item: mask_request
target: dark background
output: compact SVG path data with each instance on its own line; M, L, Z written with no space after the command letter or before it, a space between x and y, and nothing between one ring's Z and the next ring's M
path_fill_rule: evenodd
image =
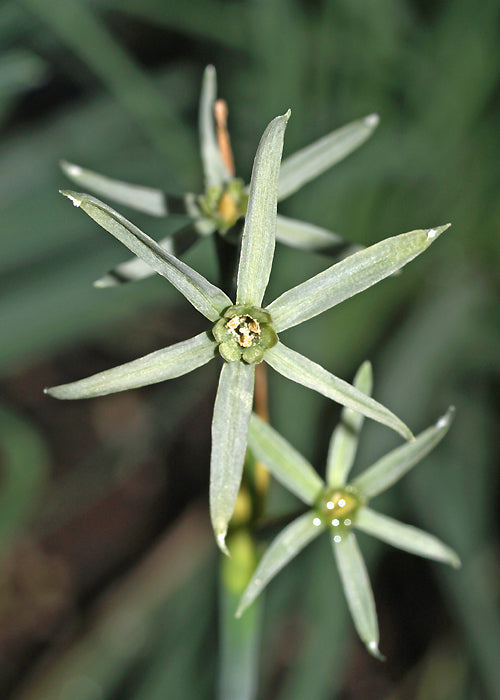
M453 404L458 408L450 434L430 457L377 504L380 509L435 533L459 552L464 565L458 573L360 537L375 591L385 664L371 659L354 633L327 542L320 539L289 566L268 588L263 625L260 698L368 700L477 700L498 698L500 645L498 530L498 455L499 323L498 304L500 145L499 0L231 0L11 0L0 4L0 468L0 696L38 700L212 698L216 668L216 555L207 518L209 434L217 368L215 364L163 385L89 401L60 403L41 394L43 387L76 379L186 338L204 328L202 318L160 277L121 289L97 290L90 284L128 253L56 192L68 185L57 164L62 157L115 177L176 192L202 190L197 134L197 108L202 71L208 62L217 67L220 95L226 98L237 171L247 182L258 139L270 119L292 107L284 155L355 118L378 111L382 122L369 143L279 207L281 212L328 227L356 243L371 244L386 236L452 221L453 227L403 272L287 334L287 343L349 381L365 357L374 363L375 395L419 432ZM270 392L271 422L322 471L330 432L340 414L337 406L272 374ZM268 299L329 265L328 259L277 247ZM385 428L367 422L356 469L365 467L398 442ZM188 262L216 282L213 242L207 239L187 255ZM153 237L164 236L170 223L122 210ZM277 512L294 504L276 487L270 501Z

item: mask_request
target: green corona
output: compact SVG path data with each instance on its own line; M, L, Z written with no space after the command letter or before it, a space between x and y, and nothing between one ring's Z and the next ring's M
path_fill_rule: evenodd
M332 531L334 542L340 542L344 534L352 525L357 511L363 503L361 498L355 489L349 486L345 486L337 488L330 488L322 492L315 506L315 511L317 515L317 525L324 525Z
M248 305L236 305L228 308L220 319L214 325L212 331L214 338L219 344L219 352L226 361L231 362L241 360L249 364L256 364L262 361L266 349L273 347L278 341L278 337L273 328L270 314L262 309Z
M208 187L204 195L199 198L199 205L204 215L215 222L217 228L221 234L225 234L240 218L245 216L248 204L248 194L242 180L238 178L233 178L224 188L216 186L212 186Z

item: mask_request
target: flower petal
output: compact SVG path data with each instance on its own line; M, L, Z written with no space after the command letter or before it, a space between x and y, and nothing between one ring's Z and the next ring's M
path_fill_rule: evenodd
M233 513L240 485L247 443L248 425L252 408L254 385L254 366L238 361L224 363L221 373L215 402L212 425L212 443L210 477L210 511L212 523L219 547L226 553L225 539L229 521Z
M215 356L216 343L210 339L207 333L201 333L195 337L149 354L143 357L72 383L45 389L45 393L59 399L77 399L90 398L149 385L173 378L181 376L205 364Z
M303 322L311 318L362 291L395 272L425 250L450 224L427 230L418 230L385 239L336 263L324 271L284 293L269 305L267 309L272 314L275 331L279 332Z
M250 186L249 197L243 232L237 282L237 302L260 307L268 281L274 253L277 209L277 189L284 134L290 113L287 113L272 120L265 130L258 147L254 162Z
M288 563L311 541L325 529L313 511L308 511L284 528L267 549L241 598L237 611L235 616L240 617L246 609L262 591L273 577Z
M119 213L97 199L86 194L67 191L60 191L63 195L69 198L75 206L79 207L93 219L157 272L168 279L188 300L201 313L213 321L217 320L224 309L231 305L231 301L224 292L213 285L201 275L160 247L157 243Z
M248 444L255 457L266 466L275 478L307 504L312 505L315 501L319 493L324 487L324 483L309 462L285 439L267 423L254 414L251 415L248 437Z
M266 351L264 359L271 367L284 376L317 392L380 423L396 431L406 439L412 439L412 434L408 427L388 409L353 386L332 374L316 363L278 342L276 346Z
M352 245L348 243L338 235L326 229L313 224L278 215L277 218L276 241L297 249L339 255L338 253L351 254L362 247Z
M210 65L205 68L202 83L199 114L199 126L202 161L206 187L221 187L232 178L221 157L215 128L214 115L214 107L217 96L216 72L214 66Z
M358 444L358 437L364 421L364 415L349 408L343 408L339 423L333 432L330 441L327 462L327 484L334 487L345 485L350 470L354 462ZM366 395L371 395L373 381L371 364L366 362L361 365L353 381L353 386Z
M449 564L455 568L460 568L460 559L456 553L437 538L417 528L400 522L385 515L376 512L366 506L359 509L354 520L354 526L367 533L395 547L417 555Z
M437 445L447 432L451 423L454 410L451 406L447 413L440 418L435 425L422 432L413 440L399 447L387 454L366 470L353 481L353 485L358 489L365 498L370 499L390 487L419 462Z
M371 654L378 658L383 658L378 650L379 634L374 598L366 567L357 543L355 536L351 531L337 542L331 537L334 554L341 578L344 591L357 632Z
M343 159L367 140L379 123L378 115L372 114L334 131L283 160L280 173L279 190L278 197L280 201L292 194L304 185Z

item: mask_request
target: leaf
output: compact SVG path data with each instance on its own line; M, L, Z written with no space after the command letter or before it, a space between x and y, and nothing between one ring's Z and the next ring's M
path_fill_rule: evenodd
M374 114L353 122L332 132L283 160L280 173L278 197L279 201L284 199L343 159L367 140L379 123L378 115Z
M406 439L412 439L412 434L408 427L388 409L350 384L332 374L316 363L278 342L275 347L266 351L265 356L265 361L278 372L289 379L314 390L321 394L378 422L396 431Z
M425 250L450 224L433 229L417 230L389 238L360 251L333 265L326 270L284 293L266 308L272 316L274 329L279 332L301 323L309 319L364 290L395 272Z
M199 126L202 161L206 187L221 187L232 178L221 157L215 129L214 116L214 107L217 95L216 72L214 66L210 65L205 68L202 85L199 114Z
M460 559L454 551L432 535L412 526L401 523L394 519L376 512L366 506L359 509L356 515L354 523L355 527L385 542L410 553L449 564L455 568L460 568Z
M210 512L213 527L219 548L227 554L225 539L229 521L233 513L240 485L247 442L248 425L252 408L254 385L254 366L239 362L225 362L222 368L214 408L212 427L212 443L210 477Z
M349 408L343 408L341 415L340 422L333 432L330 441L327 462L327 475L326 479L329 486L341 486L345 484L350 470L354 462L358 444L358 439L364 420L364 415ZM353 386L366 395L371 395L373 381L371 364L366 362L361 365L353 381Z
M272 264L275 243L278 177L283 145L284 133L290 115L288 111L285 115L277 117L268 125L260 141L254 161L247 209L243 231L237 283L237 303L260 307L268 281Z
M105 204L89 195L66 191L60 191L63 195L69 198L75 206L79 207L93 219L157 272L168 279L188 300L196 309L210 320L215 321L226 308L231 305L231 301L224 292L213 285L201 275L160 247L157 243L124 217Z
M149 354L143 357L72 383L45 389L45 393L58 399L77 399L90 398L144 386L181 376L205 364L213 358L215 354L216 343L210 339L207 333L202 333L194 337Z
M325 529L319 522L313 511L308 511L284 528L271 544L264 554L254 574L241 598L236 615L240 617L248 606L256 599L272 578L294 558L304 547Z
M248 442L250 448L257 459L264 464L276 479L308 505L313 505L319 493L324 487L324 483L312 466L295 448L267 423L259 418L256 414L252 414L249 427Z
M365 498L370 499L390 487L419 462L440 442L447 432L452 420L454 410L451 406L447 413L440 418L435 425L422 432L413 440L395 449L380 459L353 481L353 486L359 490Z
M333 536L331 539L333 550L347 601L357 632L371 654L379 659L383 659L378 648L379 634L377 618L373 593L366 568L354 534L351 532L335 542Z

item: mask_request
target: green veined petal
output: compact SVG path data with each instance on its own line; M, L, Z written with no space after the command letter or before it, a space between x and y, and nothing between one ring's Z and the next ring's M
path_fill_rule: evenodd
M276 240L288 246L302 250L324 252L329 252L338 251L342 247L347 245L345 241L338 235L326 229L316 225L280 215L277 216Z
M379 123L378 115L372 114L334 131L283 160L280 173L279 190L278 197L280 201L287 197L337 163L343 159L367 140Z
M202 84L199 114L199 126L202 162L206 187L222 187L224 183L229 181L231 177L221 157L215 129L214 114L214 106L217 96L216 72L214 66L210 65L205 68Z
M279 332L303 322L311 318L362 291L391 275L425 250L450 224L432 229L414 231L385 239L336 263L326 270L284 293L269 305L267 310L272 314L275 331Z
M327 462L327 475L326 479L329 486L340 486L345 484L350 470L354 462L358 444L358 439L365 417L360 413L349 408L343 408L341 415L340 422L333 432L330 441ZM353 381L353 386L367 396L371 395L373 380L371 363L365 362L360 367Z
M188 300L201 313L213 321L217 320L224 309L231 305L231 301L223 291L219 289L190 267L167 252L137 227L120 214L99 200L85 194L68 191L60 191L63 195L69 198L75 206L79 207L87 214L157 272L168 279Z
M154 352L130 362L99 373L75 382L46 389L46 393L58 399L77 399L90 398L149 385L173 378L181 376L205 364L215 356L216 343L210 339L207 333L202 333L192 338Z
M447 413L440 418L435 425L422 432L413 440L395 449L383 457L365 471L353 481L353 485L368 499L372 498L391 486L419 462L437 445L447 432L451 423L454 409L450 408Z
M276 346L266 351L264 360L278 372L289 379L314 390L325 396L374 420L396 431L406 439L412 439L412 434L408 427L388 409L373 399L346 382L332 374L316 363L278 342Z
M268 281L274 253L277 209L277 189L284 134L290 113L287 113L272 120L265 130L258 147L253 167L248 203L243 232L237 283L237 302L260 307Z
M371 654L378 658L382 658L378 647L379 639L379 630L373 594L366 567L354 534L350 532L342 537L340 541L334 541L333 535L331 538L332 546L339 571L344 591L357 632Z
M264 554L254 574L241 598L236 615L241 616L244 611L257 597L276 574L288 563L311 541L323 531L324 527L313 511L309 511L285 527L271 544Z
M247 442L248 425L252 408L254 385L254 366L238 361L224 363L221 373L215 402L212 425L212 443L210 477L210 511L213 528L219 547L227 554L225 539L229 521L232 516L241 480Z
M456 568L460 568L460 559L456 553L437 538L421 530L374 511L366 507L361 507L355 516L354 526L367 533L393 546L416 555L446 563Z
M267 467L273 476L308 505L313 505L319 493L324 487L324 483L309 462L285 439L267 423L254 414L251 415L248 437L248 443L255 457Z

